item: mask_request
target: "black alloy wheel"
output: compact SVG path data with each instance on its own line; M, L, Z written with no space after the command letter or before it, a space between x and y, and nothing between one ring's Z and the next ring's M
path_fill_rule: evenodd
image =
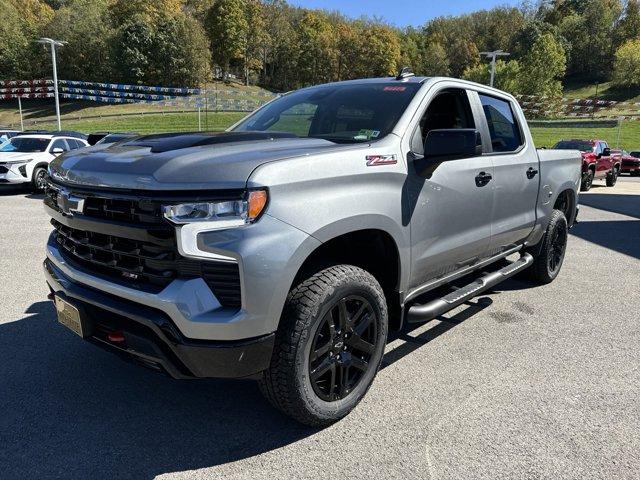
M559 223L553 231L549 244L548 263L549 274L554 274L561 266L565 255L568 232L567 233L566 223Z
M345 398L359 383L368 370L376 367L370 360L376 349L378 321L373 308L369 301L359 295L351 295L341 299L331 307L323 317L314 337L309 358L309 377L314 391L323 401L332 402Z

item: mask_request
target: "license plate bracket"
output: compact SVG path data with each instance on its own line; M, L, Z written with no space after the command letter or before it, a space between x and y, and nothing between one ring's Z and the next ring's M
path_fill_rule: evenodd
M82 338L86 338L89 334L88 330L88 326L81 312L77 307L57 296L55 298L55 305L57 313L58 322L72 331Z

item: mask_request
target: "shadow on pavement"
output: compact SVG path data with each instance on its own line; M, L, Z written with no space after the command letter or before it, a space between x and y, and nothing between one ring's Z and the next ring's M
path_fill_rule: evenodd
M260 394L254 381L176 381L124 362L80 340L56 323L53 306L48 302L39 302L30 307L26 316L18 321L0 325L0 394L2 409L0 420L0 462L3 478L152 478L158 474L213 466L242 459L292 443L317 431L297 424L270 407Z
M436 318L440 322L426 331L416 336L411 336L410 333L424 326L425 323L406 325L402 331L398 332L391 332L389 338L389 342L399 340L403 342L400 346L385 354L382 362L381 369L385 368L400 360L468 319L472 317L491 305L494 302L488 297L480 297L474 302L470 301L464 304L467 307L462 311L454 315L446 314Z
M588 206L594 208L633 217L640 218L640 195L626 195L589 193L580 195L579 201L580 205Z
M589 221L579 223L572 228L570 234L582 239L629 256L640 259L640 220L628 221Z
M25 317L18 321L0 325L0 373L3 411L0 420L0 463L4 470L1 478L150 478L163 473L210 467L243 459L293 443L318 431L298 424L271 408L260 394L255 382L212 380L177 381L127 363L79 339L57 324L51 302L38 302L29 308ZM490 305L492 299L480 298L457 315L440 317L441 323L414 338L408 334L424 324L413 325L389 339L401 339L405 343L384 356L383 369L436 338Z

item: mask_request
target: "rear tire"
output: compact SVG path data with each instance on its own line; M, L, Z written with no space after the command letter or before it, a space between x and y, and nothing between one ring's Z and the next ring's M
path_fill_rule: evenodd
M618 178L618 170L615 168L613 168L610 173L607 174L606 181L606 185L607 187L611 187L615 186L616 183Z
M384 294L377 280L365 270L349 265L338 265L320 271L297 285L289 292L277 334L270 366L259 382L261 391L270 403L287 415L304 424L317 427L331 424L346 416L362 399L371 385L381 363L387 338L388 316Z
M565 216L560 210L554 210L540 247L539 253L534 256L534 262L530 270L531 278L538 283L543 284L551 283L558 275L562 266L566 250L568 235L568 224Z
M588 172L583 179L581 185L581 191L585 192L590 190L592 186L594 178L594 174L592 170L588 170Z

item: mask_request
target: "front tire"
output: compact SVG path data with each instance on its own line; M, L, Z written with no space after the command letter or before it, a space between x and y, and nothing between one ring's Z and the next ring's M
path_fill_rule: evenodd
M611 187L615 186L616 183L618 178L618 169L614 168L613 168L609 174L607 174L606 181L606 185L607 187Z
M581 185L581 191L586 192L590 190L592 186L594 178L594 172L591 170L589 170L583 178Z
M554 210L540 247L540 251L534 256L534 262L530 270L532 279L541 284L547 284L552 282L558 275L562 266L566 250L568 235L568 223L564 213L558 210Z
M365 270L349 265L338 265L320 271L300 283L289 292L277 334L271 364L260 381L261 391L275 407L301 423L315 427L326 426L343 418L359 403L370 387L381 363L387 338L388 316L384 294L377 280Z
M36 167L33 172L32 177L32 187L35 192L43 192L46 186L47 178L47 170L42 167Z

